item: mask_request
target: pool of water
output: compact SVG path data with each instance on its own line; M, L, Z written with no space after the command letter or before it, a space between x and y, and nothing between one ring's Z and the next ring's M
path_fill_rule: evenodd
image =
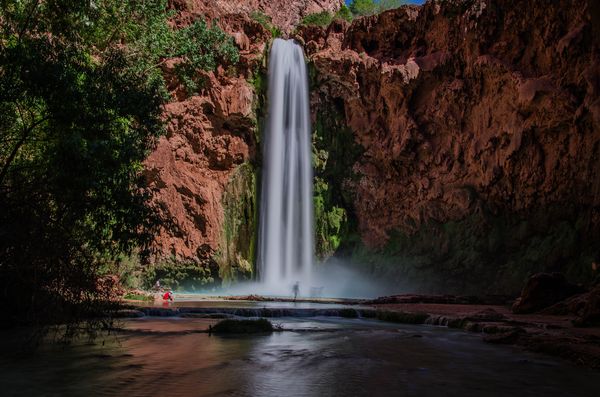
M123 321L124 331L115 336L101 338L94 343L78 341L66 347L48 345L34 355L23 356L16 353L15 344L4 338L3 353L0 359L0 384L2 396L128 396L377 396L597 396L597 373L546 357L525 353L515 348L485 344L480 336L438 327L400 325L360 319L322 318L288 318L272 319L286 330L268 335L242 336L217 336L193 332L205 329L217 320L178 318L146 318Z
M173 308L182 307L211 308L274 308L297 309L338 309L350 307L357 308L367 308L367 306L358 305L353 302L330 302L326 301L320 302L307 302L299 301L295 302L261 301L231 300L217 300L213 298L203 298L192 295L177 295L175 301L171 302L167 301L159 300L152 302L131 302L132 304L144 307L152 306L159 307L169 307Z

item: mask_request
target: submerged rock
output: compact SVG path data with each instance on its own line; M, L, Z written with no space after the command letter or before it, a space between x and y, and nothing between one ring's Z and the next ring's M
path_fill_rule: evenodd
M270 333L274 331L274 328L271 322L265 319L247 320L226 319L218 323L214 326L209 328L209 333L222 334L241 334L264 333Z

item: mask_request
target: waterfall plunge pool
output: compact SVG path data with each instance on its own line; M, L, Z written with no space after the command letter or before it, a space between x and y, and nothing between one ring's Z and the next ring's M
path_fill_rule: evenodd
M83 339L68 346L47 345L32 356L22 357L15 349L14 338L8 335L1 339L3 354L0 360L0 381L3 396L148 396L371 396L508 396L596 396L596 372L510 347L484 344L480 336L439 327L401 325L362 319L322 318L276 318L271 320L286 330L268 335L238 336L218 336L192 332L205 329L219 320L203 319L146 317L122 322L123 330L115 335L102 338L92 344Z

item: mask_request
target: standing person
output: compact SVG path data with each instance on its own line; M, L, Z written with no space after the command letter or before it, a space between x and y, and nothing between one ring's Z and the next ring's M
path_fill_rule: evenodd
M298 293L299 293L299 283L297 280L296 282L293 286L294 301L296 301Z

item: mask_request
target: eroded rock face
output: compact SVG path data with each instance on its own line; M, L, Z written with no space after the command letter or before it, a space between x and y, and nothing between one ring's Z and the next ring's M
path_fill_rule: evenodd
M145 173L164 224L156 237L153 249L155 262L165 261L202 263L218 269L222 279L229 279L251 275L254 252L255 200L258 122L257 118L258 94L252 81L264 71L266 49L272 39L271 33L253 15L257 10L272 18L272 23L283 31L289 31L304 15L325 10L334 12L342 5L342 0L316 0L284 1L246 0L242 1L172 0L168 5L177 12L173 23L182 27L200 18L217 23L223 30L232 35L240 51L240 63L235 67L202 74L203 84L199 93L190 96L174 75L175 60L167 63L164 70L174 101L166 106L167 134L159 140L157 147L147 160Z
M335 176L351 196L339 199L355 216L361 238L370 250L384 250L399 232L407 248L428 240L416 266L454 279L462 278L466 281L449 289L462 292L466 283L495 283L500 279L510 279L513 292L529 272L547 269L569 271L580 278L586 273L593 250L599 248L593 237L600 223L600 63L597 4L592 1L579 2L575 8L570 1L532 1L525 4L512 0L466 0L449 2L431 1L422 7L405 7L349 23L335 22L328 29L306 28L299 33L314 69L312 104L315 121L325 112L337 112L351 130L362 152L347 173ZM493 271L483 281L476 273L486 266ZM501 292L507 285L496 284L492 292ZM510 255L518 251L523 261ZM465 234L458 242L454 236Z
M429 1L424 7L409 6L349 23L337 21L327 28L301 28L295 37L303 44L312 67L311 102L322 186L326 218L336 220L323 226L325 247L340 254L362 255L358 264L412 291L459 293L517 294L529 274L542 271L563 271L571 280L585 280L594 250L600 250L596 237L600 231L600 109L599 32L600 6L589 0L574 5L568 0L519 2L512 0ZM176 100L167 107L168 132L147 162L147 175L164 218L173 222L156 236L156 257L198 262L211 261L220 266L223 274L233 274L232 268L248 269L253 255L251 229L247 225L257 207L250 194L239 193L249 189L260 161L257 140L257 93L250 82L265 65L265 56L272 34L251 15L256 9L269 16L285 33L307 13L338 9L342 1L236 1L172 0L170 5L179 12L174 23L184 25L201 16L216 22L234 37L242 55L239 67L205 74L206 85L200 94L189 98L175 81L169 86Z
M176 9L201 15L205 15L209 18L219 18L230 15L240 15L252 16L258 13L262 13L271 18L273 24L279 28L284 32L290 32L306 15L327 11L333 14L339 10L344 3L344 0L233 0L215 0L211 1L203 0L171 0Z
M210 2L174 2L170 5L178 11L175 23L184 25L200 17L212 18L223 17L219 21L220 26L233 36L240 51L240 61L236 68L205 73L201 77L204 82L199 93L190 96L173 75L174 61L166 64L165 73L174 101L166 106L167 134L159 140L157 147L147 160L145 173L164 224L155 239L153 249L155 263L165 260L208 264L215 269L223 263L231 263L229 255L219 255L231 242L227 240L223 226L226 215L222 200L232 177L240 167L246 169L255 161L257 150L257 124L255 110L256 93L249 81L261 68L265 47L272 36L261 25L243 14L217 14L218 9L213 9L207 14L202 13Z

